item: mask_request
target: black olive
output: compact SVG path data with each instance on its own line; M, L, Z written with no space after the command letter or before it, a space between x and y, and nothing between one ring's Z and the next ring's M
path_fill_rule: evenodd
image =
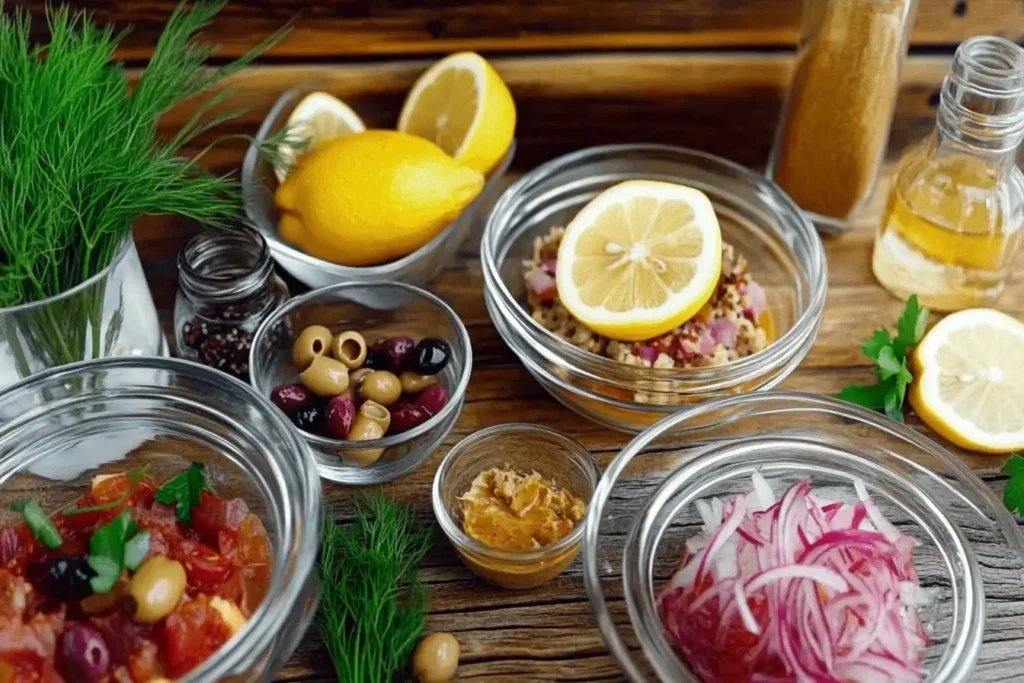
M389 360L383 353L371 348L367 350L367 354L362 366L363 367L376 370L389 369Z
M94 570L89 566L87 558L76 556L66 556L55 559L49 566L46 573L46 593L51 597L66 601L76 601L84 599L93 593L90 580L95 574Z
M325 410L323 405L318 400L299 407L291 416L293 423L300 429L309 433L323 435L325 427Z
M421 375L436 375L444 369L451 355L450 345L443 340L435 338L425 338L418 343L413 353L413 369Z

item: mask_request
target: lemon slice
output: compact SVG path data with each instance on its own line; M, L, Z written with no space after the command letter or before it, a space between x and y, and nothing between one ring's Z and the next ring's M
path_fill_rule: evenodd
M1024 323L998 311L987 309L968 309L948 316L934 326L914 351L911 364L916 376L909 393L910 402L921 419L936 432L954 444L970 450L994 453L1006 453L1024 448L1024 363Z
M721 232L712 204L702 192L682 185L651 181L627 181L606 190L584 207L567 227L558 252L556 283L559 297L567 309L588 328L609 338L626 341L644 340L669 332L695 314L710 299L718 284L721 268Z
M397 129L431 140L458 161L485 175L503 158L512 141L516 120L516 110L511 94L497 73L484 58L475 53L465 52L451 55L437 62L418 79L404 103Z
M302 99L292 112L286 124L287 129L292 129L288 136L297 140L307 140L310 148L325 140L365 131L366 127L358 115L342 101L324 92L313 92ZM279 182L283 182L289 168L295 163L295 150L291 145L281 144L277 149L283 164L274 167Z

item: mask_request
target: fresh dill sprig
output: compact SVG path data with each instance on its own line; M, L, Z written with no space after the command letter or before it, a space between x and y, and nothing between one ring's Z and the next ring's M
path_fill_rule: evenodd
M207 90L246 65L284 35L279 31L227 66L209 69L203 65L216 48L200 42L195 36L225 5L227 0L199 1L189 10L184 1L176 7L158 41L148 66L133 84L113 55L124 34L94 24L87 12L48 8L49 43L34 46L30 39L31 20L26 10L6 11L0 3L0 309L42 300L64 293L105 269L129 238L134 222L142 215L178 214L208 225L226 225L241 215L240 191L234 178L216 176L179 153L199 136L238 113L215 113L233 94L225 89L197 106L192 116L171 140L158 137L158 120L170 108ZM54 365L85 359L89 347L94 358L103 353L100 331L105 283L60 301L60 308L5 322L7 337L19 331L35 353Z
M276 171L280 171L284 177L290 174L299 156L308 152L311 146L310 138L301 134L297 126L287 126L268 136L256 145L258 157Z
M325 520L320 560L321 598L318 610L319 631L331 658L339 681L367 683L391 683L406 667L424 627L427 605L427 591L417 578L418 566L432 545L432 529L416 523L412 509L380 494L356 502L356 520L344 526L332 519Z

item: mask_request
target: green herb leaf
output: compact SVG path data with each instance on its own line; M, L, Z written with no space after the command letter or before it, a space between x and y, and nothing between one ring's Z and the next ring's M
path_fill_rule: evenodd
M888 330L881 328L873 333L871 337L862 344L860 348L867 358L877 361L882 348L892 343L892 337Z
M20 513L36 539L43 543L47 548L54 549L59 548L63 542L61 535L50 517L46 515L37 501L29 499L21 499L12 503L10 507L12 511Z
M202 463L193 463L186 471L179 474L161 487L157 492L155 497L157 501L165 505L175 505L177 518L186 526L191 526L192 510L199 505L201 493L206 487Z
M863 386L852 385L846 387L836 396L841 399L872 410L882 410L885 406L885 397L889 387L885 384L880 383L875 385Z
M897 358L892 346L883 346L880 350L876 363L879 376L883 381L898 374L901 367L901 361Z
M134 535L125 543L124 550L124 566L131 571L137 570L145 558L149 550L150 542L150 535L148 531L143 531Z
M111 591L119 578L125 565L125 543L138 529L137 523L132 519L131 512L126 510L109 523L97 529L90 538L88 564L97 574L90 580L94 592L104 594Z
M884 409L887 416L894 421L903 423L902 406L903 399L897 386L891 384L886 391Z
M370 499L357 501L356 520L344 527L330 518L325 523L319 564L322 592L317 619L321 635L333 663L338 680L371 683L391 683L405 668L425 625L427 593L417 575L418 566L432 545L432 529L417 523L411 508L379 495Z
M897 322L897 339L903 348L904 353L914 346L923 338L929 318L929 309L919 305L916 295L911 295L902 314Z
M1020 515L1024 515L1024 457L1014 452L1004 466L1002 472L1008 474L1010 478L1004 490L1003 499L1004 504L1007 509Z

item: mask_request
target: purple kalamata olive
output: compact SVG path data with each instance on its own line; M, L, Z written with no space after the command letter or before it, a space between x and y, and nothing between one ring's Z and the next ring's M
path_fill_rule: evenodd
M405 366L408 356L414 349L416 345L414 341L408 336L396 336L382 340L376 344L376 350L382 354L387 360L389 369L396 373L400 372Z
M73 623L64 630L60 644L60 668L68 679L77 683L91 683L101 680L110 670L111 658L108 646L100 632L89 624Z
M347 438L352 427L356 411L355 403L350 397L342 395L333 397L327 404L325 418L325 425L327 433L334 438L343 439Z
M447 404L449 400L449 394L447 390L444 386L438 384L428 387L421 392L417 397L416 403L425 410L432 416L438 414Z
M283 411L290 414L296 411L311 400L313 395L307 388L300 384L291 384L278 386L271 392L270 399L276 405Z
M403 401L393 405L390 410L391 416L389 434L401 433L409 430L425 422L430 418L430 414L421 406Z

